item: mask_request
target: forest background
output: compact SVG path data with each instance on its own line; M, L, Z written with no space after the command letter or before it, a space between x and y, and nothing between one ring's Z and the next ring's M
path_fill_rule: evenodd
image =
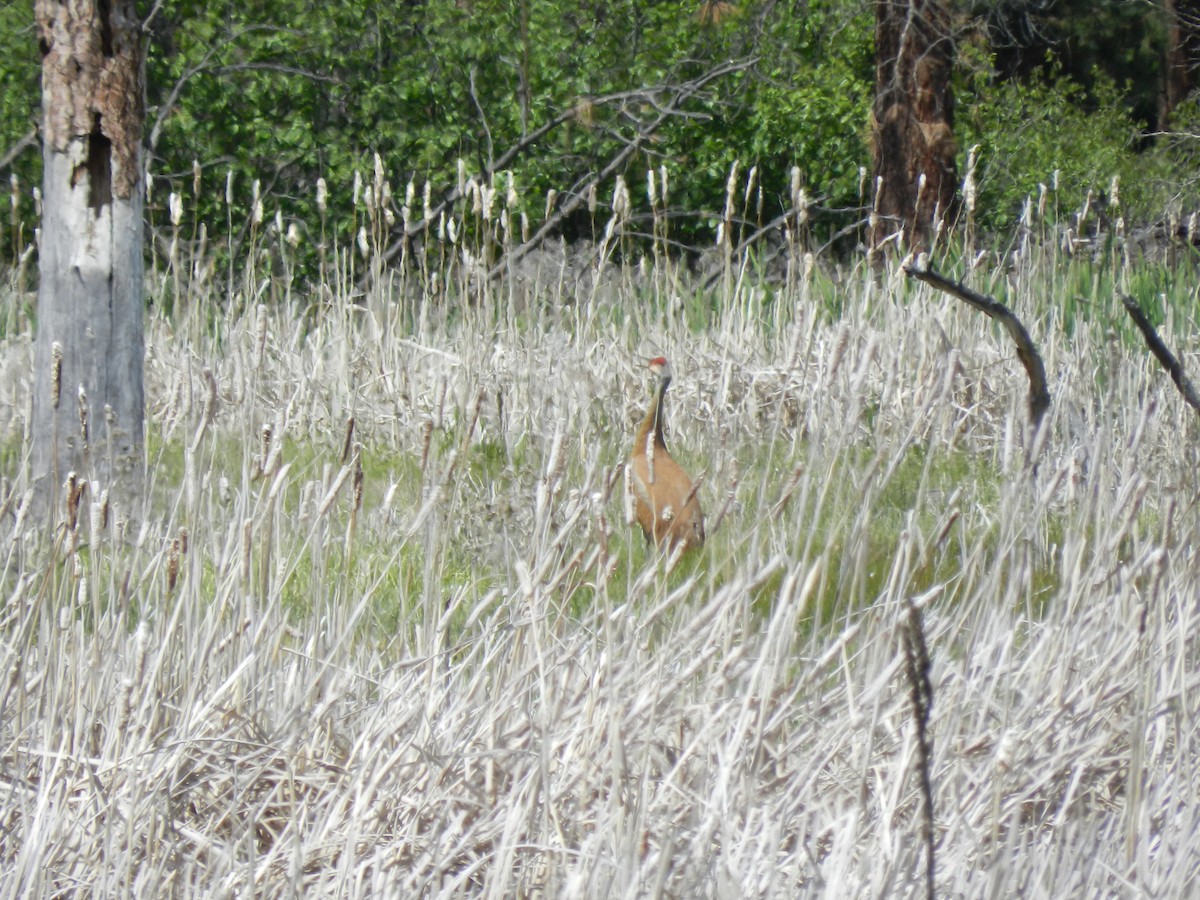
M469 172L489 171L505 153L522 209L535 222L637 138L640 150L621 169L628 184L644 183L644 170L663 164L690 177L676 180L671 200L672 237L684 246L711 246L731 165L757 166L763 191L757 217L768 222L790 207L792 167L799 169L817 238L847 250L862 238L854 228L870 198L874 4L863 0L724 2L487 2L371 4L298 0L211 3L183 0L156 5L148 19L146 135L151 215L166 205L170 190L198 189L188 208L212 229L249 220L256 181L286 222L316 229L318 177L330 184L330 221L353 229L351 182L377 152L394 181L432 184L435 199L457 182L460 159ZM1116 175L1127 223L1176 219L1195 203L1196 139L1200 114L1194 101L1166 100L1174 4L1128 0L1013 0L949 3L956 50L954 128L962 172L971 148L978 148L977 222L995 232L1016 224L1025 200L1049 183L1065 209L1080 206L1091 189L1101 205ZM14 261L32 240L23 230L41 177L36 126L40 116L39 54L30 3L10 2L0 8L0 171L11 183L12 227L0 234L0 261ZM724 66L730 70L712 79L648 134L644 123L672 88ZM582 205L559 224L568 240L593 236L595 213Z

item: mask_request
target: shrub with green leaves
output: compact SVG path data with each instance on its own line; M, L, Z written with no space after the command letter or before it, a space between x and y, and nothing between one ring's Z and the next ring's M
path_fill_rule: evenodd
M1040 183L1054 189L1057 173L1057 190L1051 200L1062 213L1082 206L1088 191L1106 191L1114 176L1120 176L1122 204L1149 215L1153 197L1140 176L1146 161L1136 152L1140 128L1124 105L1119 88L1097 72L1092 95L1067 78L1054 73L1046 81L1025 83L995 79L986 61L975 60L960 84L956 126L961 148L979 147L978 217L985 226L1002 231L1016 224L1026 198L1038 196Z
M200 165L195 220L244 235L257 181L270 215L317 230L316 180L324 176L329 186L327 220L344 246L362 223L351 213L356 169L367 173L376 152L393 186L430 184L433 198L457 185L460 159L468 173L480 173L546 123L566 118L507 164L517 184L517 210L538 224L546 213L548 191L565 204L633 141L637 146L620 171L633 194L629 232L647 231L646 171L664 164L671 179L670 240L691 246L709 245L725 202L725 181L732 165L758 166L759 188L738 200L746 229L774 218L791 206L790 171L796 166L809 196L822 210L812 223L819 236L829 235L860 215L863 167L870 167L868 124L874 77L872 4L863 0L810 0L806 3L618 0L582 4L489 0L373 6L344 1L260 0L251 3L179 1L158 8L148 25L147 132L152 216L160 216L170 189L189 196ZM1144 108L1148 77L1124 80L1163 35L1147 25L1149 13L1109 3L1090 26L1076 16L1059 41L1108 66L1083 73L1060 68L1065 49L1013 80L999 76L997 33L980 10L960 14L956 133L961 150L980 145L978 223L999 232L1015 223L1025 198L1060 172L1056 203L1065 211L1119 175L1126 218L1158 216L1167 202L1180 206L1177 174L1195 152L1179 141L1162 141L1147 153L1133 109ZM37 39L28 4L0 8L0 154L26 135L39 116ZM9 228L0 240L0 258L11 259L31 237L31 187L41 175L38 154L30 148L12 162L25 229ZM675 88L731 60L745 63L699 90L648 133ZM1146 26L1135 56L1115 58L1107 33L1132 18ZM559 225L566 238L592 238L594 216L580 211ZM315 268L311 241L302 243L298 271L309 276ZM597 191L601 205L612 193L611 181ZM403 201L390 199L395 223ZM965 37L979 25L980 40Z

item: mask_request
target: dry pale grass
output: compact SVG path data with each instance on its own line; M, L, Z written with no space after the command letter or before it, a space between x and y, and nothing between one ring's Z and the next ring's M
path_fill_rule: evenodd
M305 317L250 282L241 309L210 323L200 293L148 326L149 486L143 498L87 496L78 519L49 534L19 514L20 473L8 472L0 642L0 878L3 896L245 896L892 897L924 894L919 785L901 637L910 598L922 608L930 657L937 886L943 897L1187 896L1199 863L1198 676L1197 423L1134 343L1115 339L1102 316L1065 326L1037 294L1054 276L1018 259L1010 298L1044 353L1055 401L1030 466L1023 377L1003 334L951 300L893 275L815 272L797 255L785 281L770 288L733 267L710 297L664 261L587 272L550 257L494 282L449 256L439 280L398 275L353 303L350 275L329 275ZM678 376L669 401L674 451L699 474L712 537L702 556L668 571L648 556L625 523L619 466L649 389L643 359L669 354ZM30 379L27 335L3 344L0 401L10 447L21 445ZM181 264L170 258L158 277L179 286ZM1186 349L1182 322L1163 336Z

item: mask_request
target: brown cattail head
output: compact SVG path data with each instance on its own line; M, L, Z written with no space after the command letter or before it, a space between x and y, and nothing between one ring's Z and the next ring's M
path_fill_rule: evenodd
M167 587L168 593L173 593L175 589L179 572L180 542L178 538L173 540L168 553L167 568Z
M351 452L355 449L354 441L355 419L352 414L347 420L341 460L343 466L349 461Z
M64 489L66 508L66 522L68 531L73 532L77 529L79 518L79 510L81 502L88 486L87 479L78 477L75 471L70 471L65 480Z
M364 475L361 460L361 445L355 443L354 452L355 465L353 477L353 508L355 512L361 509L362 505L364 485Z

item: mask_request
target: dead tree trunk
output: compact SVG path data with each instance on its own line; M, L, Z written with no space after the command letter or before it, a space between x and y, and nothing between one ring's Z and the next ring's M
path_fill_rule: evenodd
M1159 131L1169 131L1171 116L1174 110L1189 97L1196 87L1196 73L1200 65L1200 0L1164 0L1163 6L1167 35L1165 49L1159 113Z
M928 249L936 219L952 222L956 215L958 182L953 131L953 103L950 82L954 53L949 17L944 0L876 0L875 56L876 60L876 82L872 118L872 136L876 192L869 244L874 250L901 231L900 245L913 250Z
M133 0L36 0L35 8L42 58L43 128L43 214L39 242L39 282L34 380L32 474L43 504L71 470L81 479L98 479L106 485L136 470L143 438L143 183L140 145L144 118L144 59L140 25Z

